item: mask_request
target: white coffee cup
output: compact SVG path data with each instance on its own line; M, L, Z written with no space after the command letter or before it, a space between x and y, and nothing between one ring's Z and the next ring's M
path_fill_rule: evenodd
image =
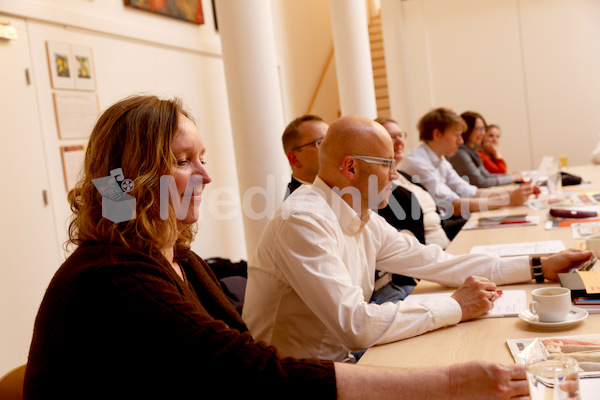
M600 258L600 235L593 235L585 238L585 249L590 250L593 252L596 257Z
M529 305L529 309L532 314L538 316L540 322L561 322L567 320L568 314L572 306L570 289L562 287L546 287L536 289L531 292L532 301Z

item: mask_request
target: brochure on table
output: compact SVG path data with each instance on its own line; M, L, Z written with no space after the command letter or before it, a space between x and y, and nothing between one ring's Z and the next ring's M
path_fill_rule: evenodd
M473 246L469 252L473 254L486 254L506 257L511 256L531 255L552 254L565 250L564 243L560 240L551 240L549 241L523 242L488 245L483 245Z
M501 217L498 216L497 223L493 223L494 219L490 218L485 223L480 220L468 220L464 225L462 229L465 230L479 229L496 228L504 227L525 226L534 226L540 224L540 216L535 215L533 216L525 216L521 221L515 222L504 222Z
M579 378L595 378L593 379L580 379L580 393L582 399L593 399L597 398L600 391L600 371L595 369L600 369L600 347L600 334L594 334L592 335L578 335L558 337L519 339L508 339L507 344L512 355L516 363L524 364L526 359L542 355L547 355L552 353L559 354L563 354L573 358L578 359L580 369ZM581 346L581 348L586 348L585 353L578 352L574 346ZM550 381L545 383L549 386L553 385ZM584 356L587 360L581 360Z
M524 364L526 359L553 354L565 355L573 358L577 360L581 369L580 373L580 377L600 377L600 334L592 334L588 335L582 335L562 336L538 338L514 339L507 339L506 341L510 351L516 363Z

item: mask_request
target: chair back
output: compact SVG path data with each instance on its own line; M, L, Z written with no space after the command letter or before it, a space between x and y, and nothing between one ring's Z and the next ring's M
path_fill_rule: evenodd
M15 368L4 375L0 380L0 399L5 400L23 400L23 389L26 366L26 364L20 366Z

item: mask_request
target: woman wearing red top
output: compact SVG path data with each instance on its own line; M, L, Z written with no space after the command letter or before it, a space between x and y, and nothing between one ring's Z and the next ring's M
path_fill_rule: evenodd
M481 147L478 152L479 155L483 162L483 165L489 173L507 173L507 167L505 162L500 153L499 146L499 142L501 133L500 128L496 125L492 124L487 126L486 132L482 140Z

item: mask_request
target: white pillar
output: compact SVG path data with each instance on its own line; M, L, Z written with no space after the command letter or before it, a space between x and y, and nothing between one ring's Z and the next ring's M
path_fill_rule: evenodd
M267 219L281 202L285 185L282 175L289 176L289 167L281 146L281 136L285 127L284 122L270 4L270 0L217 0L216 5L226 82L239 188L240 192L246 245L249 258L254 251Z
M355 114L371 118L377 117L377 110L371 59L366 5L364 0L329 0L337 75L341 110L342 115Z
M396 0L381 0L381 14L384 55L386 63L386 70L391 116L399 122L401 128L410 132L415 132L417 122L413 117L412 106L409 95L410 91L408 75L408 64L406 60L405 45L404 21L403 20L402 3ZM415 135L416 140L411 143L418 143L418 135Z

